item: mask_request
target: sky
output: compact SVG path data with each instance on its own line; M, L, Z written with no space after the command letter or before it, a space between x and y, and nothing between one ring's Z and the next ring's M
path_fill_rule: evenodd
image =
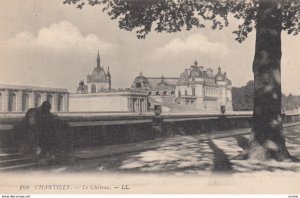
M112 78L112 88L123 88L130 87L135 77L141 72L147 77L159 77L163 75L167 77L178 77L181 72L192 64L196 58L198 65L213 69L215 74L219 65L233 83L233 86L242 86L253 78L252 65L254 54L255 32L251 33L245 42L241 44L234 40L235 36L232 32L238 24L234 19L226 29L213 31L209 28L190 30L172 34L151 32L145 39L137 39L135 32L130 32L119 29L117 20L111 20L107 14L102 12L99 6L87 6L80 10L73 6L63 4L63 0L28 0L24 1L14 0L0 0L0 84L5 84L65 88L71 92L75 91L80 80L86 80L87 74L91 73L96 64L98 50L101 58L101 65L106 69L109 65ZM282 92L287 93L300 94L300 70L298 69L300 61L299 51L300 41L300 36L291 36L282 32Z

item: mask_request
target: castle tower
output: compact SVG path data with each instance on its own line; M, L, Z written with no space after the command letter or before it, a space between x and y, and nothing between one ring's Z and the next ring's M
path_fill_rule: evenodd
M105 72L103 67L101 66L100 57L99 51L98 51L96 63L96 68L95 66L91 74L87 75L87 81L88 91L89 93L104 92L111 91L111 77L109 71L109 67L107 71L108 73Z
M99 68L99 70L101 66L100 65L100 57L99 52L98 50L97 63L97 68Z

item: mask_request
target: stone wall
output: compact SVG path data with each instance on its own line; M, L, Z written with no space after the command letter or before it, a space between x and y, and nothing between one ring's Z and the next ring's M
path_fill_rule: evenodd
M138 112L143 111L147 111L147 103L148 101L147 97L147 93L122 92L112 92L110 93L104 93L82 94L70 94L69 101L69 112L107 112L109 111L114 112L118 111L119 112L123 112L134 111Z
M132 115L128 115L121 116L96 116L86 116L82 115L76 116L69 116L61 115L60 122L58 126L60 137L73 144L73 148L121 144L145 141L152 138L152 119L153 115L143 115L141 116L136 114ZM163 130L164 129L163 137L172 137L176 135L186 135L206 133L210 133L216 131L220 131L241 128L246 128L251 127L252 118L251 114L239 115L207 115L175 115L166 115L162 116L164 120ZM17 146L16 135L21 133L24 128L22 125L22 117L16 118L10 118L0 120L0 148L14 147ZM285 122L293 122L300 121L300 115L287 115L283 118Z
M32 108L40 106L42 102L48 100L46 99L52 97L51 101L52 107L51 112L68 112L68 91L65 89L52 88L34 87L28 86L6 85L0 85L0 113L3 112L5 113L10 112L26 112L30 108Z

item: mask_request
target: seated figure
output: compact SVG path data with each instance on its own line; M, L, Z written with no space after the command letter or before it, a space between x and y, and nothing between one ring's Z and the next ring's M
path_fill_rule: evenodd
M50 102L44 101L40 107L36 108L32 108L27 111L25 116L24 123L25 127L23 131L24 133L22 142L21 147L21 151L25 154L32 154L38 157L46 157L54 155L55 151L55 145L57 141L57 136L55 124L58 120L58 117L50 112L51 106Z

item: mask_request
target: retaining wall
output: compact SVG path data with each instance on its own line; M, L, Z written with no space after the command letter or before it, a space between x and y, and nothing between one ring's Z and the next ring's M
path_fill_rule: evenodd
M129 113L61 113L56 127L61 144L67 145L71 144L73 148L118 144L123 144L143 141L153 138L152 129L152 113L143 114ZM164 121L163 127L164 131L163 137L172 137L177 134L185 135L207 133L214 131L219 131L240 128L246 128L251 127L252 117L252 112L234 112L221 115L217 113L205 114L200 114L192 113L188 114L178 113L161 115ZM0 115L0 148L7 148L16 147L26 130L23 121L24 114L9 114L4 115ZM285 122L294 122L300 120L300 115L296 114L290 114L283 117Z

